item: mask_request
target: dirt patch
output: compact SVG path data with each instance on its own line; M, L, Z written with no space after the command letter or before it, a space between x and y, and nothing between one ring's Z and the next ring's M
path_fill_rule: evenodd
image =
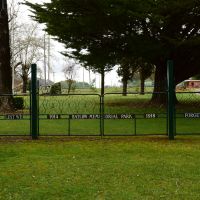
M100 142L113 143L123 142L127 143L142 142L153 142L166 144L177 143L182 142L180 143L200 144L200 137L198 136L193 136L189 138L188 136L184 137L178 137L174 140L173 141L169 141L167 136L126 136L128 137L120 136L106 136L102 137L98 136L69 136L43 136L38 138L40 139L36 140L32 140L30 136L19 136L21 137L13 136L9 136L3 137L4 136L0 137L0 143L11 143L38 142L64 142L83 141Z
M0 136L0 143L16 143L21 142L32 141L31 137L29 136Z

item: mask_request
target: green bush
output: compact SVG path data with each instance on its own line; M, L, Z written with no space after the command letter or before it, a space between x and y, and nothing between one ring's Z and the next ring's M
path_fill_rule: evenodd
M61 94L61 83L59 82L57 83L56 83L51 86L50 93L52 95Z
M23 97L14 97L13 100L14 108L17 109L23 109L24 107L24 101Z

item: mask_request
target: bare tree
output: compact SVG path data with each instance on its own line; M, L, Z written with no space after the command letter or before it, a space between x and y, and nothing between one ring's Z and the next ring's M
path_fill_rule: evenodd
M16 33L15 43L15 47L13 50L15 58L14 57L15 67L16 73L22 78L23 84L22 93L26 93L28 81L28 76L29 78L31 64L40 61L43 57L42 48L43 50L43 39L42 37L38 35L38 25L34 23L35 24L22 24L18 30L19 30L20 34Z
M12 70L12 90L14 94L15 81L18 82L18 77L15 72L15 69L20 63L16 61L17 56L18 52L18 50L20 49L16 48L18 44L15 42L15 38L20 36L17 36L18 33L19 35L20 24L18 23L19 19L18 15L19 13L20 8L20 4L15 1L17 0L8 0L8 17L9 25L10 41L10 45L11 53L10 51L11 58L10 63Z
M69 94L72 89L76 89L75 88L76 81L74 80L77 75L77 63L72 60L66 60L65 58L65 63L63 67L63 70L62 70L66 79L67 85L67 91L68 89L67 93Z
M11 64L13 80L12 82L13 88L14 86L14 77L20 77L22 80L23 85L22 90L23 93L26 93L28 81L28 77L30 72L30 67L33 62L36 62L42 59L43 55L42 51L43 47L43 40L42 36L39 35L39 31L38 24L36 23L27 24L23 23L19 23L19 18L18 14L20 13L20 5L14 0L8 0L9 4L8 8L9 20L10 39L11 57L10 64ZM14 88L13 89L14 92Z

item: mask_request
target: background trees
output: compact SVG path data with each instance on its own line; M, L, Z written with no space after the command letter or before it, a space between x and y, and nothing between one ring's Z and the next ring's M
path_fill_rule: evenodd
M122 77L122 85L123 89L122 93L123 91L123 96L126 96L127 95L127 91L128 81L132 80L134 75L138 68L138 66L136 65L134 65L134 61L126 58L125 58L120 61L120 65L117 71L118 75Z
M43 58L43 53L42 51L44 47L43 46L43 39L38 33L38 26L35 22L30 24L21 24L19 29L14 33L15 35L15 45L12 49L14 61L14 65L16 73L20 76L23 82L23 87L21 92L26 93L28 81L28 77L30 73L30 68L32 63L35 63L39 61Z
M199 61L197 54L199 46L199 33L200 19L199 21L200 3L195 0L176 1L162 0L155 1L151 0L146 1L140 0L141 1L112 0L104 1L96 0L95 2L91 0L83 1L68 0L66 1L62 0L58 1L53 1L50 3L46 3L42 5L26 3L33 9L36 20L47 25L47 31L51 34L57 36L58 40L66 45L66 48L72 47L78 51L82 48L86 48L93 41L103 44L106 40L112 47L110 52L118 52L118 58L125 55L145 58L150 63L156 65L155 91L161 90L166 76L166 60L171 59L175 60L176 68L175 74L177 83L199 71L198 65ZM184 68L183 73L179 71ZM190 69L187 68L190 63Z
M145 86L145 80L151 76L155 69L155 66L153 64L146 62L141 58L138 58L135 62L135 66L137 67L137 71L135 72L138 72L140 79L140 84L141 82L140 89L140 94L144 94L145 90L144 92Z
M100 73L102 78L101 85L102 83L102 87L101 93L104 94L104 76L105 72L111 70L115 63L113 61L115 56L113 44L111 43L109 38L107 38L107 34L103 35L100 31L102 26L98 26L103 23L101 17L106 18L105 14L101 12L98 6L95 1L92 5L88 4L84 5L85 9L79 9L83 2L73 2L65 1L55 2L55 1L51 4L47 4L52 12L50 15L37 4L37 5L26 3L29 5L31 5L39 11L45 19L49 20L49 24L47 32L52 35L57 37L57 41L64 43L66 48L74 49L74 51L69 54L66 51L65 55L71 57L71 56L79 60L86 68L90 68L92 71ZM90 14L91 8L94 8L96 13L99 18L97 19L92 19L91 12ZM59 26L56 25L55 16L56 15L59 22ZM82 54L83 49L87 50L89 54ZM54 12L54 7L58 7L58 11ZM70 6L75 3L75 8ZM62 9L64 14L59 14ZM66 24L66 18L70 20ZM67 10L69 5L71 10ZM43 20L38 18L41 23ZM106 1L102 1L102 3L106 3ZM75 13L73 13L73 9L75 9ZM62 8L64 5L64 11ZM83 14L84 17L80 16ZM60 30L55 30L58 28Z
M63 67L63 70L62 70L66 79L67 85L67 93L69 94L71 90L75 89L76 85L76 83L75 79L77 75L77 66L75 62L72 62L72 60L70 61L66 61L66 59Z
M41 35L38 27L39 27L38 23L33 22L27 23L22 22L22 21L18 15L19 15L20 11L20 4L18 4L14 0L10 0L8 4L8 14L9 20L8 18L9 25L10 57L10 63L12 70L12 86L13 94L15 89L14 86L15 86L14 81L16 77L22 80L22 93L26 93L31 64L40 60L43 56L43 35L41 38Z

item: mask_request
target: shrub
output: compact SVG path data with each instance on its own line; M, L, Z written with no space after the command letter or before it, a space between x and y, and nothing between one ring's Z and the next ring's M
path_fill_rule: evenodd
M24 107L24 101L23 97L14 97L13 100L13 104L15 109L23 109Z
M59 82L57 83L56 83L51 86L50 93L52 95L61 94L61 83Z

